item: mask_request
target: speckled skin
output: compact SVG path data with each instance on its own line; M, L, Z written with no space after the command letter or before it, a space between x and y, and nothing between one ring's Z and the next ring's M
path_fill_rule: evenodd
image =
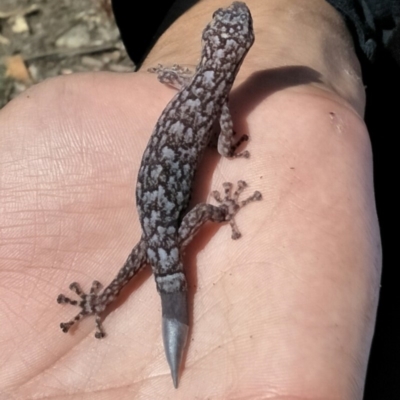
M235 224L234 217L238 210L250 201L262 199L258 191L243 202L237 199L246 185L244 181L238 181L238 189L231 195L232 184L224 183L225 195L222 199L218 192L212 193L220 205L199 204L185 215L190 197L194 176L205 149L211 141L217 121L220 126L218 149L220 154L227 157L248 157L248 152L233 154L237 147L247 136L234 141L234 133L228 106L228 96L236 75L245 56L254 41L251 15L245 3L234 2L230 7L217 10L202 34L203 49L200 62L192 78L187 70L177 66L170 68L157 67L152 71L158 73L159 80L170 85L181 88L162 113L155 127L143 156L138 176L136 192L137 207L142 228L142 237L113 281L100 293L100 283L95 281L89 294L84 293L76 282L69 287L81 297L81 301L72 300L63 295L59 295L57 302L79 305L82 309L75 318L60 326L65 333L72 325L86 315L95 315L97 328L95 335L98 339L105 335L99 315L136 273L147 264L151 266L162 301L163 317L188 326L186 298L187 284L181 259L183 250L203 223L207 221L221 222L229 221L232 228L232 239L238 239L240 234Z

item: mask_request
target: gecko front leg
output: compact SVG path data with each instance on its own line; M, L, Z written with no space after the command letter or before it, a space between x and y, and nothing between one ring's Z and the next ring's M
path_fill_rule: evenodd
M241 144L249 139L248 135L244 134L238 139L235 141L234 137L236 132L233 129L233 123L228 104L228 99L222 104L221 114L219 120L220 128L220 132L218 138L218 151L222 156L236 158L240 157L249 158L251 154L246 150L240 153L234 153Z
M167 67L162 65L163 64L158 64L157 67L149 68L147 72L156 73L157 75L157 79L162 83L179 90L183 87L188 85L194 74L194 72L188 68L180 65L175 64L171 67Z

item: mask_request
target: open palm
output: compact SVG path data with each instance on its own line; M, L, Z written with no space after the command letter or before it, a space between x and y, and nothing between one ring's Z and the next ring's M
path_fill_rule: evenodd
M302 94L277 94L245 116L238 111L246 99L233 97L234 123L241 130L249 130L251 159L223 160L212 149L206 154L195 182L193 202L210 201L209 192L221 188L223 182L244 179L249 183L248 193L262 191L263 201L242 209L236 219L243 238L232 242L228 225L207 224L187 249L184 261L189 284L191 330L178 391L174 389L162 346L160 300L148 268L134 279L104 317L105 339L94 339L94 317L87 317L66 335L58 327L80 311L69 305L60 306L55 300L60 293L73 297L67 287L75 280L87 291L95 278L107 286L141 236L134 195L136 177L141 157L156 120L173 93L147 74L120 75L97 73L58 78L32 88L0 111L0 393L9 398L95 399L170 398L281 398L343 398L342 393L361 392L373 327L378 278L377 231L370 184L370 157L364 125L354 114L333 101ZM336 130L328 114L331 109L358 128L351 139ZM321 130L313 127L317 112L327 112ZM295 125L290 115L297 116Z

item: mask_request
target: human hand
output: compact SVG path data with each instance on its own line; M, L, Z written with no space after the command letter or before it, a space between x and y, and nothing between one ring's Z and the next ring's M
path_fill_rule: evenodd
M95 340L93 317L85 319L67 336L58 327L78 311L72 307L57 305L56 299L75 280L88 290L94 278L106 284L112 279L141 235L135 207L134 186L141 157L155 122L173 93L147 74L120 75L96 73L71 76L50 80L29 90L1 111L0 184L0 281L2 286L0 314L1 394L23 399L44 396L79 398L92 396L131 398L145 393L150 398L217 398L270 396L359 398L362 389L371 338L379 283L379 236L373 204L371 158L367 133L363 122L349 106L338 101L334 94L319 92L313 87L292 88L274 92L261 85L240 86L231 98L235 127L250 134L250 160L221 160L211 149L204 159L195 186L194 203L206 200L208 194L223 182L244 179L250 184L249 191L260 190L264 201L246 207L236 218L243 236L238 242L230 240L230 227L208 224L188 248L184 260L190 288L192 329L178 391L173 388L161 341L160 301L149 272L142 273L122 294L105 318L106 339ZM249 107L257 87L269 94Z

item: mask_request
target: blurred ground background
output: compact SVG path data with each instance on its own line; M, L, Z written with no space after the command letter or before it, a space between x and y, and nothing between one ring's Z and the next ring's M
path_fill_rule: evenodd
M0 108L13 98L30 86L50 77L77 72L106 70L117 72L132 72L135 68L128 56L121 41L120 36L113 17L110 0L1 0L0 5Z

